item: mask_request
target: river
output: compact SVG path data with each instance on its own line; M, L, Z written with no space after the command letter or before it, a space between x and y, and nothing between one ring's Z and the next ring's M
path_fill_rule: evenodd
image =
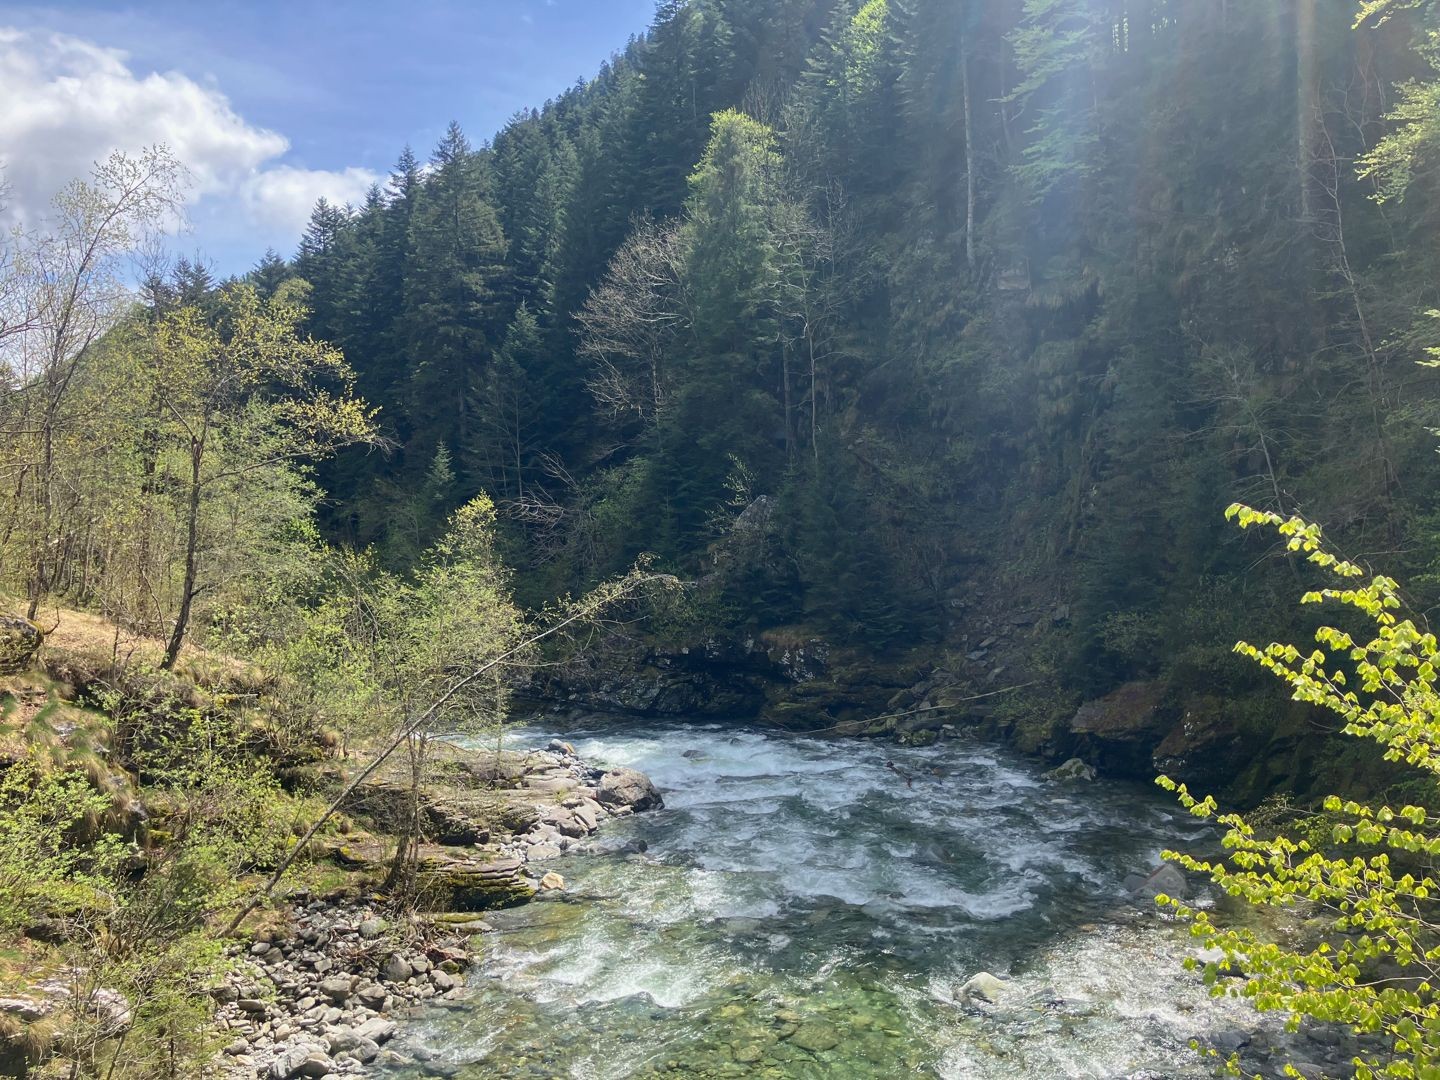
M1210 833L1143 785L1043 781L1038 765L988 744L957 740L926 748L788 736L724 726L674 723L558 733L530 729L511 738L534 746L562 733L588 761L642 769L662 788L666 808L607 825L606 841L644 840L644 854L570 857L545 865L564 874L567 890L489 917L495 928L467 995L410 1023L396 1049L429 1061L388 1071L388 1077L533 1078L726 1077L849 1078L1204 1077L1214 1073L1188 1046L1188 1039L1249 1016L1239 1003L1213 1001L1180 962L1192 946L1183 929L1127 897L1125 875L1153 868L1164 846L1204 843ZM957 987L981 969L1015 980L1003 1007L968 1008L954 1002Z

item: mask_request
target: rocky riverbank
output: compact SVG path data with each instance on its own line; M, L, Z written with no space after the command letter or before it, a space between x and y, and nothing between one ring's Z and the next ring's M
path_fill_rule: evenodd
M421 848L419 893L422 910L396 917L375 901L343 895L289 897L282 921L231 947L237 965L216 993L218 1019L228 1039L218 1060L228 1078L337 1078L362 1073L370 1064L398 1064L409 1060L386 1046L415 1008L463 994L467 973L483 947L484 911L521 904L540 891L564 889L564 878L551 865L573 851L597 849L592 838L608 819L662 806L660 795L645 775L629 769L604 769L582 761L570 746L557 740L543 750L511 751L442 746L437 754L444 782L424 791L421 807L431 841ZM381 828L404 792L396 775L383 773L359 790L348 810L361 821ZM325 854L339 865L360 873L382 869L384 837L358 829Z

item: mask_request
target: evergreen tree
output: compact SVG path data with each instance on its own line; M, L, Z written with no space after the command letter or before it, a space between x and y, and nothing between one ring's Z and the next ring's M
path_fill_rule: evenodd
M412 432L406 446L428 459L440 443L465 444L475 427L468 408L468 387L482 374L508 318L510 275L506 262L506 242L491 202L483 164L457 125L453 123L430 159L432 172L418 193L409 231L404 306L401 316L409 373L406 391L407 416Z

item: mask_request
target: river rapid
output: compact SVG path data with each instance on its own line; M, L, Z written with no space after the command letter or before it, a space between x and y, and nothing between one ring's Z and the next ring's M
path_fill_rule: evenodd
M630 725L585 731L516 733L510 745L538 745L561 734L589 761L642 769L662 789L666 807L605 826L604 842L645 841L644 854L582 855L543 864L564 874L567 890L488 918L495 928L467 995L408 1024L397 1049L425 1063L390 1069L388 1077L532 1078L727 1077L827 1078L1203 1077L1214 1070L1187 1046L1191 1038L1253 1020L1241 1003L1214 1000L1180 962L1194 946L1183 929L1127 895L1124 878L1157 866L1162 847L1212 844L1213 834L1143 785L1042 781L1039 766L991 745L959 740L925 748L777 735L728 725ZM1000 1006L969 1007L955 1001L959 986L980 969L1014 981Z

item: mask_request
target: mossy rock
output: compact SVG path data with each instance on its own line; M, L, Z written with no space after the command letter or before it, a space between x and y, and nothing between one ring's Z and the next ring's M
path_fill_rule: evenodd
M421 867L419 878L419 893L424 905L435 910L458 912L477 912L518 906L529 901L537 893L534 885L520 875L518 860L503 860L492 863L439 863Z
M937 731L927 728L906 732L900 735L897 740L900 745L915 747L923 747L931 745L937 741L939 736Z
M11 615L0 615L0 675L16 674L29 668L44 639L44 633L38 625L23 617Z

